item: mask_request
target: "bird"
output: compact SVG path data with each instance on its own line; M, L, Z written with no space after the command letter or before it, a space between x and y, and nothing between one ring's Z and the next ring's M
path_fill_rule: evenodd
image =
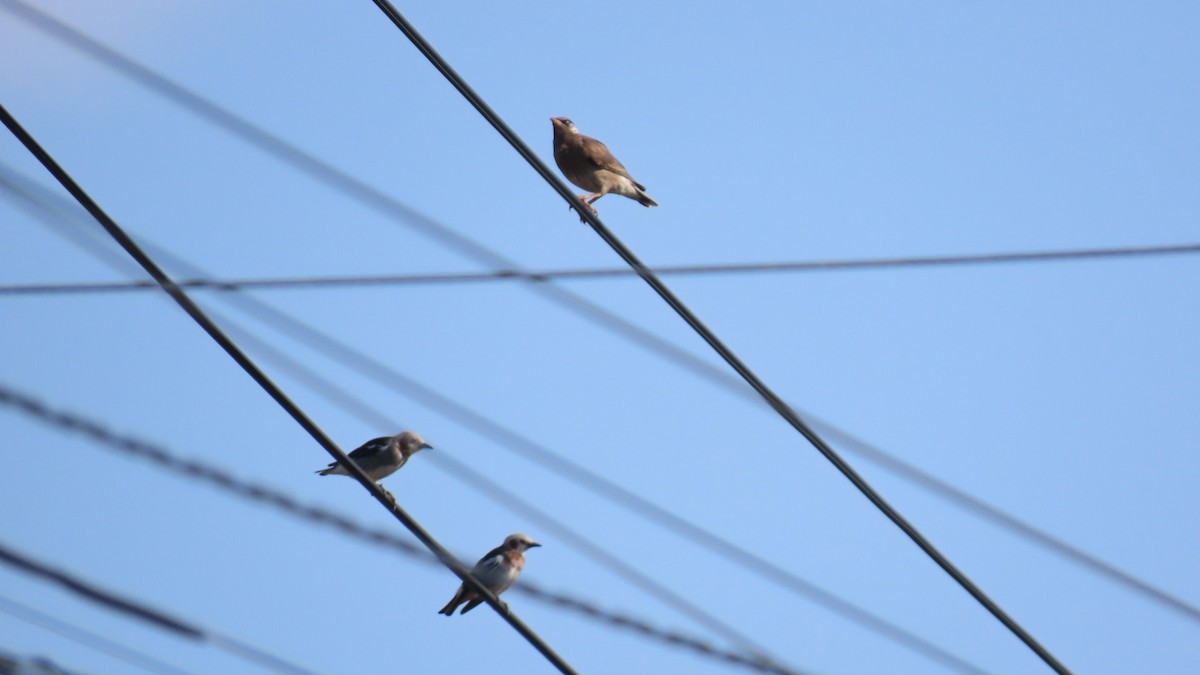
M515 533L508 536L501 545L488 552L473 568L471 575L495 595L499 595L510 587L524 567L525 561L524 552L530 548L542 546L527 535L519 533ZM464 614L484 602L484 598L473 588L464 582L458 589L454 596L438 613L451 617L459 606L466 603L460 613ZM500 601L506 613L508 604Z
M390 475L402 467L410 457L422 449L433 449L417 432L406 431L396 435L376 438L368 441L353 451L348 455L372 480L377 482ZM326 468L315 472L320 475L350 475L346 465L339 461L334 461Z
M590 207L600 198L609 193L619 194L634 200L647 207L659 206L646 192L643 185L635 181L627 169L611 152L604 143L580 133L573 121L566 117L552 117L554 158L559 169L570 182L591 193L579 198Z

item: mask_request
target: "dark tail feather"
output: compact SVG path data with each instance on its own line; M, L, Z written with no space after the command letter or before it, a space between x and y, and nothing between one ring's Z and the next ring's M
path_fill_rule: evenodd
M643 207L658 207L659 203L654 201L646 192L646 187L636 184L633 185L637 185L637 203L643 205Z

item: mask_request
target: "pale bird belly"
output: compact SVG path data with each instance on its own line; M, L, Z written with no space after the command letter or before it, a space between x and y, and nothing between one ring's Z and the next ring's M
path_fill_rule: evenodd
M597 182L600 188L594 191L602 191L632 198L636 198L638 191L632 181L628 178L606 170L596 172Z
M514 580L519 570L510 566L496 566L498 567L474 575L477 579L494 593L499 593L508 587Z

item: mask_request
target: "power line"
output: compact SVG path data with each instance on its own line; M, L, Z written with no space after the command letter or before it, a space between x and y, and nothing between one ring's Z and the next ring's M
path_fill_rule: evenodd
M1074 260L1093 260L1190 254L1200 253L1200 244L1072 249L1041 251L820 261L796 261L658 266L650 270L657 275L699 276L759 273L804 272L963 266L981 264L1044 262ZM176 282L180 288L223 291L262 289L280 289L444 284L513 281L541 282L554 279L570 280L624 278L636 276L636 271L626 268L589 268L585 269L521 270L501 270L489 272L276 277L272 278L182 279ZM0 285L0 294L13 295L93 293L156 290L156 284L148 281L127 282L53 283Z
M268 378L140 248L75 182L12 116L4 106L0 104L0 119L18 139L100 224L146 271L181 308L195 321L303 428L337 461L345 465L352 476L357 480L445 565L467 585L475 589L486 602L552 664L563 673L574 673L573 669L511 611L505 606L456 559L399 506L395 499L372 480L294 403Z
M650 520L797 595L804 597L856 624L960 672L979 673L983 670L927 641L674 514L545 447L406 376L385 363L376 360L321 331L247 294L231 293L221 297L267 325L369 379L398 392L496 442L501 447L534 462L601 497ZM220 321L232 331L238 332L240 341L251 344L262 355L288 369L296 378L309 382L313 390L339 404L373 426L390 428L396 425L390 419L370 409L329 381L322 381L266 343L228 321ZM127 270L128 260L114 256L109 248L95 246L96 242L77 228L64 227L56 220L47 217L51 195L35 196L36 186L30 185L16 192L40 207L35 213L41 220L119 270ZM156 257L192 276L203 276L205 271L152 243L144 237L138 237ZM0 171L0 186L13 187Z
M370 529L346 517L319 507L302 504L292 497L272 488L240 479L226 471L201 462L180 457L160 445L115 432L101 424L73 413L52 409L37 399L0 383L0 405L7 405L42 422L86 437L95 442L118 452L150 462L157 467L191 480L201 481L249 501L270 506L290 516L431 564L439 564L425 549L381 530ZM606 610L589 601L544 589L522 576L513 590L550 604L565 608L614 627L630 630L665 644L685 648L699 654L758 671L783 675L790 673L751 657L718 648L702 639L655 627L646 621Z
M146 671L163 675L191 675L187 672L131 648L127 647L86 629L76 626L6 597L0 596L0 611L22 621L54 633L79 644L83 645Z
M0 544L0 561L33 576L52 582L110 610L126 615L180 637L200 642L208 642L276 672L314 675L313 671L301 667L242 642L194 626L182 620L100 588L73 575L53 568Z
M804 415L826 435L837 439L845 449L875 463L891 473L1039 546L1068 559L1192 621L1200 622L1200 609L1161 589L950 485L926 472L810 413ZM560 288L555 288L557 295L551 296L566 308L690 371L728 390L761 404L761 398L736 378L674 345ZM1173 247L1137 247L1125 249L1080 249L1072 251L987 254L997 258L1004 257L1016 262L1054 256L1099 257L1179 252L1189 253L1196 245L1181 245ZM56 201L57 197L1 164L0 185L43 208L46 201ZM539 282L548 274L500 269L493 273L497 277ZM196 279L195 283L227 288L230 282ZM101 51L115 60L109 64L122 69L126 64L124 57ZM259 132L242 120L237 122L254 131L246 137L253 142ZM388 215L398 216L405 207L400 205ZM108 248L92 251L108 258ZM954 258L929 258L953 264ZM843 261L849 263L871 264L878 261ZM550 282L534 283L533 288L541 288ZM143 282L133 282L137 287L152 286ZM134 72L144 68L133 63ZM337 171L324 165L332 173ZM329 183L336 188L340 183Z
M318 181L443 244L480 263L496 268L498 274L521 273L513 261L481 244L258 127L95 40L18 0L0 0L2 6L42 31L89 56L303 172ZM825 434L840 438L846 449L988 521L1087 568L1191 620L1200 622L1200 609L1160 589L949 485L936 477L844 431L807 411L804 415ZM682 348L548 280L527 279L527 288L605 329L714 384L761 404L763 399L738 378Z
M462 463L454 460L446 451L430 454L430 461L457 479L467 484L502 507L538 523L539 527L552 532L598 564L685 616L755 656L754 660L778 672L791 673L750 637L624 562L621 557L610 553L539 508ZM243 330L239 330L243 344L251 344L266 361L271 361L286 371L292 378L306 383L312 391L352 413L374 428L403 428L407 426L365 403L339 385ZM222 322L236 331L234 323Z
M388 0L373 0L377 6L496 130L575 210L614 251L699 335L798 432L802 435L922 550L950 576L1056 672L1067 673L1066 667L951 562L852 468L844 459L806 424L779 396L746 365L627 247L599 219L545 164L462 78L447 63Z

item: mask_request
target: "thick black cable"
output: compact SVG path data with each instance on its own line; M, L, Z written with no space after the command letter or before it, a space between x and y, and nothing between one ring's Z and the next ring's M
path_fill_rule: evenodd
M361 375L402 394L488 438L505 448L612 502L656 523L801 597L805 597L848 620L961 673L982 673L982 669L891 623L649 501L524 436L435 391L362 352L246 293L229 293L222 298L256 319ZM374 428L393 428L392 420L364 407L355 397L341 394L342 389L329 381L321 381L273 347L227 321L220 322L239 334L239 341L253 345L260 354L290 372L295 379L306 382L323 397L330 398ZM50 194L38 198L23 189L17 192L38 205L35 215L115 268L128 272L128 258L116 257L76 228L66 227L48 216ZM158 258L186 274L203 277L205 271L144 239L142 244ZM0 186L12 188L2 169L0 164ZM688 610L674 607L686 615Z
M341 192L483 264L498 268L497 274L514 273L514 278L525 278L512 261L372 187L238 117L224 109L28 5L17 0L0 0L0 5L36 27L219 126ZM1143 581L958 490L927 473L861 441L809 412L803 415L827 434L843 437L847 449L952 502L967 507L977 515L1083 565L1104 576L1195 621L1200 621L1199 609ZM608 330L711 382L762 404L763 399L740 379L668 341L582 297L541 278L530 278L527 288Z
M0 595L0 611L12 617L33 625L143 670L161 675L192 675L192 674L83 628L79 627L6 597Z
M73 575L53 568L0 544L0 561L29 574L57 584L91 601L104 606L109 609L149 624L177 636L200 642L208 642L276 672L303 675L315 675L312 671L296 665L241 642L191 625L182 620L100 588Z
M308 433L337 461L343 464L356 479L447 567L467 585L472 587L506 621L551 663L563 673L574 673L573 669L531 629L527 626L470 573L464 565L452 556L428 533L355 463L233 343L222 332L204 313L81 188L13 117L4 106L0 105L0 119L18 139L101 225L146 271L181 308L195 321Z
M1061 662L976 585L893 507L817 434L731 350L618 238L600 220L593 210L582 202L459 75L448 64L388 0L372 0L435 67L547 182L650 287L798 432L802 435L862 493L936 563L973 597L1057 673L1069 672Z
M122 454L150 462L154 466L187 479L200 481L249 501L270 506L289 516L436 566L439 562L425 549L384 531L368 528L346 517L319 507L303 504L286 494L269 487L243 480L226 471L205 463L180 457L160 445L115 432L101 424L77 414L53 409L33 397L0 383L0 405L6 405L43 423L80 435ZM793 671L782 670L759 659L719 648L700 638L658 628L644 620L606 610L587 600L543 589L524 575L517 582L513 590L549 604L579 613L590 619L637 633L662 643L687 649L702 655L761 672L788 675ZM330 398L340 404L343 397L355 402L346 409L381 427L394 428L394 421L379 412L369 408L340 389L334 389Z
M660 276L685 276L907 268L946 267L985 264L1089 260L1172 255L1200 253L1200 244L1146 246L932 256L820 261L797 261L657 266L651 271ZM278 277L271 278L183 279L176 281L180 288L217 291L326 288L492 282L517 280L539 282L555 279L571 280L624 278L637 275L629 268L591 268L587 269L521 270L502 270L491 272L455 272L443 273ZM0 285L0 295L70 294L157 290L157 285L148 281L102 282L19 284Z
M385 364L249 295L232 293L222 297L253 317L362 375L403 394L573 482L600 496L655 522L790 591L811 600L865 628L958 671L979 673L981 669L927 641L747 551L572 462L530 439L411 379ZM370 425L385 428L396 426L380 415L364 412L362 404L353 397L339 395L339 388L327 382L315 382L288 357L243 331L239 340L257 343L260 353L291 371L295 378L309 382L313 389L357 415ZM90 239L79 240L77 229L64 227L54 219L43 217L43 222L70 237L117 268L124 270L123 259L114 260L105 249L94 248ZM157 256L189 275L203 276L204 271L166 251L144 242ZM36 198L26 190L19 193L39 206L34 215L45 216L49 208L45 199ZM8 177L0 170L0 186L10 187ZM223 322L233 330L236 325Z
M747 635L623 561L621 557L594 543L545 511L455 459L439 444L439 452L429 454L428 461L505 509L536 523L541 530L550 532L602 567L676 611L742 649L752 660L777 673L795 673ZM372 428L386 429L405 428L409 426L370 406L344 388L244 330L226 322L232 330L238 330L242 344L250 344L264 361L272 362L295 380L306 384L310 390L356 416Z

